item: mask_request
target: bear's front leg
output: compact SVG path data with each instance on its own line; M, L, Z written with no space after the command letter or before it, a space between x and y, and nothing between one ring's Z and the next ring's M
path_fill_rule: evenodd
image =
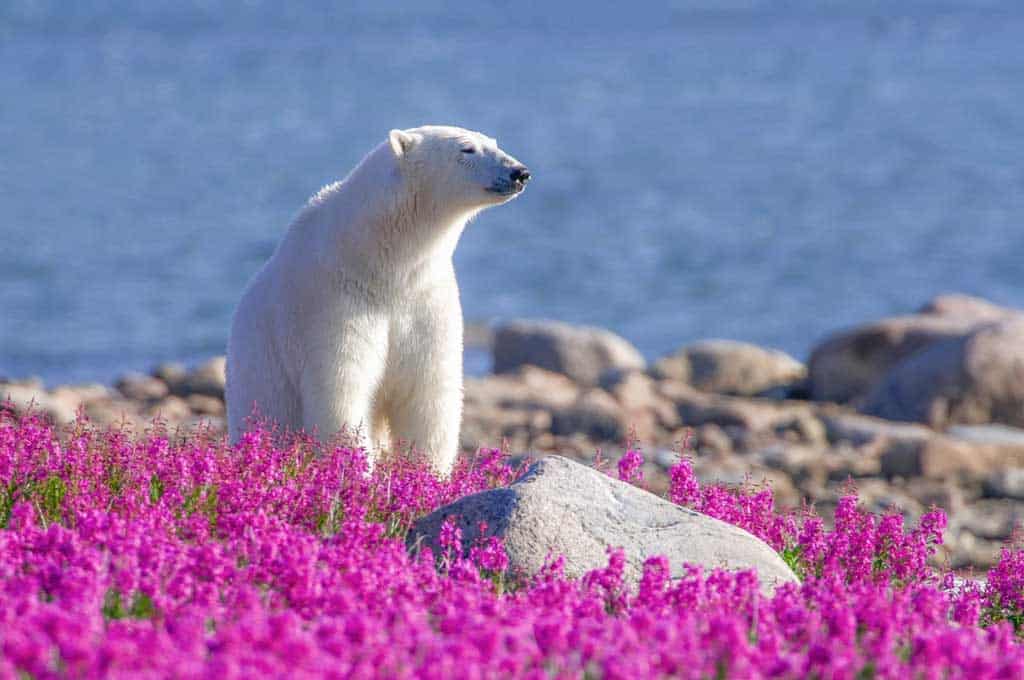
M459 449L459 435L462 417L463 395L460 365L458 379L451 375L432 383L428 380L405 392L405 398L388 409L392 435L417 451L422 452L434 471L445 478L450 474L456 461Z
M394 380L387 410L392 436L425 455L436 473L449 476L458 455L463 406L462 317L456 292L436 299L420 300L407 326L402 323L399 337L404 338L396 352L396 360L388 369Z
M309 434L315 430L320 441L326 441L342 431L355 438L355 443L365 449L371 469L375 458L372 427L373 407L385 368L388 338L386 324L367 324L364 319L362 324L348 323L340 325L331 333L325 334L319 343L310 345L301 373L302 425Z

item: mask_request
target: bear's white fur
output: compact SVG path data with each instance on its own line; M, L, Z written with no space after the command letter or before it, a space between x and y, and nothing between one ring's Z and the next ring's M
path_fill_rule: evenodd
M250 282L235 312L228 348L227 399L230 438L238 442L252 413L292 430L303 429L326 440L342 429L358 434L372 460L376 449L396 438L425 453L437 471L447 475L457 457L462 410L462 316L452 256L465 224L484 208L506 202L521 192L530 176L522 164L498 148L494 139L456 127L429 126L392 132L345 179L321 189L294 220L272 257Z

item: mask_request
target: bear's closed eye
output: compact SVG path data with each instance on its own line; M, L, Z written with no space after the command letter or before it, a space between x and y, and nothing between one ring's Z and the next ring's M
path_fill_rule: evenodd
M475 153L475 149L471 147L467 148L462 148L461 151L463 153L471 154Z

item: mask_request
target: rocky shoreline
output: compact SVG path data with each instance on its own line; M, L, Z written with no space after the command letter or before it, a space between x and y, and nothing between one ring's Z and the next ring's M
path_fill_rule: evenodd
M668 469L682 453L691 457L701 480L771 485L780 504L795 507L809 501L826 517L852 480L867 508L880 512L896 506L912 521L934 504L948 511L951 520L939 561L956 569L990 567L1024 515L1024 313L958 294L935 298L915 314L883 319L832 335L814 349L806 365L785 354L743 343L716 340L694 343L649 365L629 342L605 330L541 321L514 321L495 328L489 340L495 373L466 380L462 448L505 445L512 453L558 454L586 462L617 459L632 438L645 454L645 482L654 492L665 489ZM94 384L45 388L37 379L0 381L0 394L21 411L33 404L59 424L72 421L80 409L94 424L146 428L159 416L171 430L188 431L202 423L216 431L224 428L224 358L218 356L190 370L179 364L161 364L149 374L130 373L109 386Z

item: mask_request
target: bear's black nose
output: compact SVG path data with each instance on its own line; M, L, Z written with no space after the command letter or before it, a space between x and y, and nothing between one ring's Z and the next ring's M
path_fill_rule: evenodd
M511 180L516 183L525 185L532 176L526 167L516 167L511 173Z

